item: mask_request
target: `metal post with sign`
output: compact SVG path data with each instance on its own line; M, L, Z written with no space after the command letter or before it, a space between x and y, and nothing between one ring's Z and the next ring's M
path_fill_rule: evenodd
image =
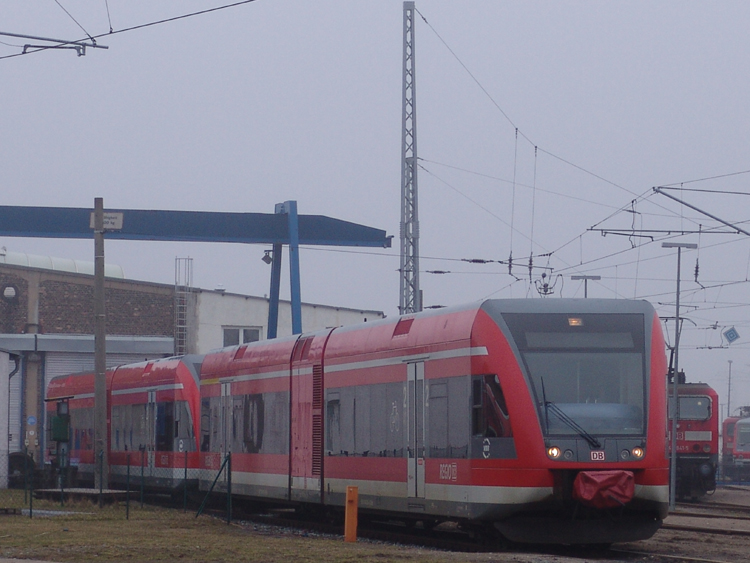
M94 459L103 459L102 464L95 464L95 487L108 488L108 458L107 453L108 447L106 413L106 317L104 283L104 221L103 198L95 198L94 224L95 254L94 310L95 316L95 406L94 411L95 455Z
M123 213L105 213L103 207L103 198L95 198L94 210L90 218L90 228L94 229L95 278L94 283L95 343L95 376L94 417L95 459L100 459L101 463L95 464L95 486L101 490L108 488L108 451L109 437L107 431L106 382L106 313L104 279L105 268L104 251L104 236L105 230L121 230L123 225Z

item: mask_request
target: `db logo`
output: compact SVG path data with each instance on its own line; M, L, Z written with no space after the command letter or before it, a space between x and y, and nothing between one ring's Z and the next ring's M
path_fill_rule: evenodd
M592 462L593 461L605 461L605 452L603 451L591 451L590 457Z

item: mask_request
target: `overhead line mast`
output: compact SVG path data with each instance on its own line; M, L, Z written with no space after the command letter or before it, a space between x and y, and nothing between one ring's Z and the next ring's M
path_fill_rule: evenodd
M415 5L414 1L405 1L403 5L403 62L402 137L401 213L400 234L401 247L400 262L400 293L399 314L406 314L422 311L422 302L419 281L419 235L417 173L417 141L414 44L414 23Z

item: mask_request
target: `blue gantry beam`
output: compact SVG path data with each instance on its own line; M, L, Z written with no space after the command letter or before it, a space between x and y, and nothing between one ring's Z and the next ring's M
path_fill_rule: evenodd
M298 250L300 245L391 247L392 237L382 230L320 215L298 215L296 201L288 201L277 205L274 214L191 211L105 209L105 216L116 215L121 218L121 228L106 230L107 239L161 241L221 242L273 245L273 262L270 293L268 338L276 337L278 318L278 306L282 251L283 245L289 245L293 334L301 333L301 304ZM0 236L93 239L95 234L90 221L94 209L82 208L0 206Z
M107 238L131 240L216 242L289 244L289 231L287 217L279 213L249 213L116 209L106 209L106 213L123 213L123 225L121 230L107 232ZM90 216L93 210L89 208L32 207L0 206L0 236L56 238L93 238L93 230L90 226ZM315 215L298 215L299 245L363 246L370 247L391 247L391 237L387 236L385 231L325 216Z

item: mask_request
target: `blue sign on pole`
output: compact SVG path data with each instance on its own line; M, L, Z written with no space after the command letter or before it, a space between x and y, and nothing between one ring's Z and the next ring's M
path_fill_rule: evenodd
M733 327L723 332L723 334L729 344L733 344L732 343L740 338L740 336L736 329Z

